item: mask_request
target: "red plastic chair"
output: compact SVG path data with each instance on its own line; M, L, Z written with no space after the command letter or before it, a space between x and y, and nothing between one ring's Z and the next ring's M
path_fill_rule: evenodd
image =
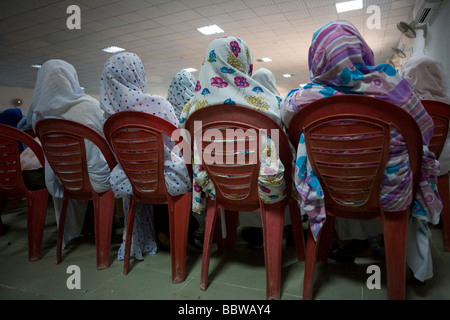
M430 150L435 153L437 159L440 157L448 134L450 118L450 105L438 101L424 100L422 103L429 114L432 118L434 123L434 133L429 145ZM437 184L438 182L438 189L443 205L443 209L441 213L441 222L443 231L444 247L444 251L450 252L450 211L449 207L450 203L449 196L450 198L449 185L449 177L448 173L438 177Z
M27 198L27 221L28 243L28 255L29 261L33 261L41 259L43 234L49 194L46 188L35 190L29 190L25 184L22 175L19 146L18 141L31 148L31 149L39 160L43 169L45 166L45 162L41 146L34 139L24 132L11 126L0 124L0 211L2 207L2 200L8 198ZM3 226L0 215L0 233L3 232Z
M422 159L422 135L417 123L405 110L382 100L365 96L343 95L320 99L299 110L292 119L289 126L290 141L297 146L301 132L304 132L308 158L324 192L327 219L315 242L310 229L308 233L306 262L304 276L303 299L312 299L314 271L317 260L327 260L333 234L335 217L358 219L381 219L383 227L387 275L388 299L405 299L407 225L410 212L410 208L402 212L384 212L379 204L381 179L385 170L390 144L390 124L399 129L407 144L413 176L413 185L414 195L418 184Z
M177 196L171 196L166 189L164 174L164 153L163 134L171 137L173 132L178 128L171 123L159 117L146 113L134 111L124 111L108 117L104 125L104 131L106 139L111 146L121 166L131 183L133 190L128 215L123 273L127 274L129 270L131 239L134 222L136 206L138 202L153 204L168 204L169 218L169 225L172 272L172 283L184 282L186 275L186 263L188 228L191 209L191 192ZM191 174L190 158L187 167Z
M115 199L112 190L101 193L94 192L88 174L85 144L85 139L90 140L98 147L104 156L111 170L116 166L116 159L105 139L93 129L80 123L69 120L52 118L40 120L36 125L35 131L41 142L44 153L49 164L61 182L64 192L62 208L58 226L57 245L57 264L62 260L62 247L66 213L69 199L84 200L93 200L97 269L101 270L108 268L110 264L110 249Z
M303 233L299 208L295 200L290 197L292 182L291 176L292 158L287 137L282 128L271 118L259 111L242 106L230 105L217 105L195 111L186 121L186 128L191 136L191 146L194 138L198 143L198 151L202 156L202 164L215 187L216 193L216 200L208 199L201 274L201 289L206 290L208 283L208 273L212 242L214 231L220 250L222 234L217 218L220 213L220 209L224 209L226 224L226 238L221 246L229 250L233 249L236 236L238 211L261 212L264 243L264 250L266 273L266 299L280 299L282 236L285 207L289 204L291 218L293 227L298 259L304 261L305 255ZM271 205L264 204L260 201L258 191L258 180L260 164L259 154L255 150L254 146L259 146L259 132L260 128L264 129L269 135L277 133L279 137L277 148L281 160L285 168L284 176L287 188L287 196L285 200ZM217 161L208 158L208 151L213 146L217 146L225 151L229 148L237 152L250 154L243 159L241 155L222 152L216 150L213 156ZM214 130L231 141L219 142L207 137ZM236 133L243 129L244 135L238 134L234 137L226 137L229 129ZM201 121L201 126L197 127L197 121Z

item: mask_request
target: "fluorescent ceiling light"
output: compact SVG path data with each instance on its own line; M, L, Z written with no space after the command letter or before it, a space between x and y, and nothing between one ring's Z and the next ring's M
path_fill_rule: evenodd
M189 67L190 68L186 68L183 70L190 72L194 72L199 71L197 69Z
M31 67L35 68L39 68L38 69L42 67L42 65L38 64L34 64L32 65L31 66Z
M197 28L198 31L206 35L209 35L218 33L222 33L225 31L221 29L221 28L214 24L214 25L205 26L203 27Z
M115 46L109 46L111 47L103 48L102 51L110 53L116 53L120 52L125 51L125 49Z
M338 13L354 10L361 9L363 8L363 1L361 0L356 0L352 1L348 1L334 4L336 5L336 9Z
M292 74L283 74L283 77L288 78L293 77L291 76L295 76Z
M257 59L257 61L264 62L268 62L272 61L272 59L268 57L264 57L264 58Z

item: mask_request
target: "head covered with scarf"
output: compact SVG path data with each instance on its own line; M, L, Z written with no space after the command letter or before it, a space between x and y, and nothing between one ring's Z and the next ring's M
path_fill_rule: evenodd
M102 133L102 122L103 112L100 108L98 101L85 93L83 88L81 88L75 68L69 63L63 60L53 59L45 62L38 71L36 83L33 95L33 100L30 109L32 127L35 128L37 121L49 117L63 118L75 121L89 126Z
M113 55L106 61L100 80L100 101L102 109L105 111L105 118L115 113L128 110L145 112L153 114L171 122L177 126L178 120L171 104L164 98L158 95L147 93L147 84L145 68L140 58L135 53L126 52Z
M214 39L210 44L207 49L197 80L194 97L191 100L183 109L180 119L180 123L184 123L188 116L198 109L214 105L229 104L239 105L254 108L265 113L280 123L280 116L278 108L278 101L274 94L252 78L253 68L253 56L250 48L245 41L239 38L232 36Z
M401 71L401 75L408 81L421 100L435 100L450 104L450 98L446 75L445 75L443 66L440 62L428 55L413 55L404 65Z
M421 189L417 192L413 213L420 221L425 232L427 221L435 223L439 218L439 214L442 207L439 196L434 190L438 168L438 164L433 153L428 150L428 143L433 133L433 122L409 84L396 71L390 64L375 65L373 52L355 27L347 21L335 21L327 24L318 29L314 34L309 51L309 66L311 82L300 89L291 90L285 99L282 110L283 121L288 126L293 115L302 107L316 100L330 96L344 94L358 94L370 96L385 100L409 112L419 124L423 137L424 155L422 160ZM398 211L406 208L412 202L411 187L411 175L406 147L402 144L403 140L396 129L391 132L391 144L398 154L389 158L393 161L388 166L392 165L391 174L385 174L383 181L381 203L385 211ZM312 233L317 235L325 219L323 196L320 186L311 172L309 163L306 156L306 149L304 142L298 145L295 181L297 189L310 218ZM398 162L394 166L394 158Z
M168 89L167 99L172 105L178 118L181 114L182 109L186 104L193 96L195 92L196 81L194 75L190 72L182 69L174 76L170 85Z

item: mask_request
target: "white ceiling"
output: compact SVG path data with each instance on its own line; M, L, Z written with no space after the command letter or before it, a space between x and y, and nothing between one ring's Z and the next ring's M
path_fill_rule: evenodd
M263 66L275 74L280 93L284 95L288 91L309 80L307 57L312 35L317 28L330 21L338 19L348 20L356 26L374 51L377 64L383 62L392 57L391 47L397 47L401 34L396 27L398 21L410 21L415 0L364 0L364 9L345 13L337 14L334 4L345 0L124 0L80 0L76 1L34 0L2 0L0 8L0 85L29 88L33 88L36 80L36 69L29 67L33 64L41 64L47 60L56 58L65 60L74 65L78 72L81 85L85 87L87 93L98 95L100 74L104 63L110 55L100 50L113 44L140 55L146 69L149 92L165 96L172 78L178 70L188 67L199 69L208 45L217 35L206 36L198 32L195 28L213 24L219 25L226 32L218 36L231 35L238 36L249 44L253 52L255 70ZM70 15L66 12L67 6L77 4L81 10L81 29L68 30L66 23ZM365 12L370 5L377 5L381 10L381 29L369 29L365 23L372 13ZM255 61L263 57L269 57L273 60L268 63ZM281 76L287 72L296 75L288 79Z

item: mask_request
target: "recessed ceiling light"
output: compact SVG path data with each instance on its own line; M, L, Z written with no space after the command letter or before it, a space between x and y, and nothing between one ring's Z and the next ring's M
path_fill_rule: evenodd
M101 49L103 50L102 51L109 53L116 53L120 52L125 51L125 49L115 46L110 46L106 48Z
M361 0L356 0L352 1L348 1L334 4L336 5L336 9L338 13L354 10L361 9L363 8L363 1Z
M199 71L197 69L189 67L190 68L186 68L183 70L190 72L194 72Z
M293 77L291 76L295 76L292 74L283 74L283 77L288 78Z
M257 61L262 62L268 62L272 61L272 59L268 57L264 57L264 58L257 59Z
M198 31L206 35L209 35L218 33L222 33L225 31L221 29L221 28L214 24L214 25L205 26L203 27L197 28Z
M31 66L31 67L35 68L39 68L38 69L42 67L42 65L38 64L34 64L32 65Z

